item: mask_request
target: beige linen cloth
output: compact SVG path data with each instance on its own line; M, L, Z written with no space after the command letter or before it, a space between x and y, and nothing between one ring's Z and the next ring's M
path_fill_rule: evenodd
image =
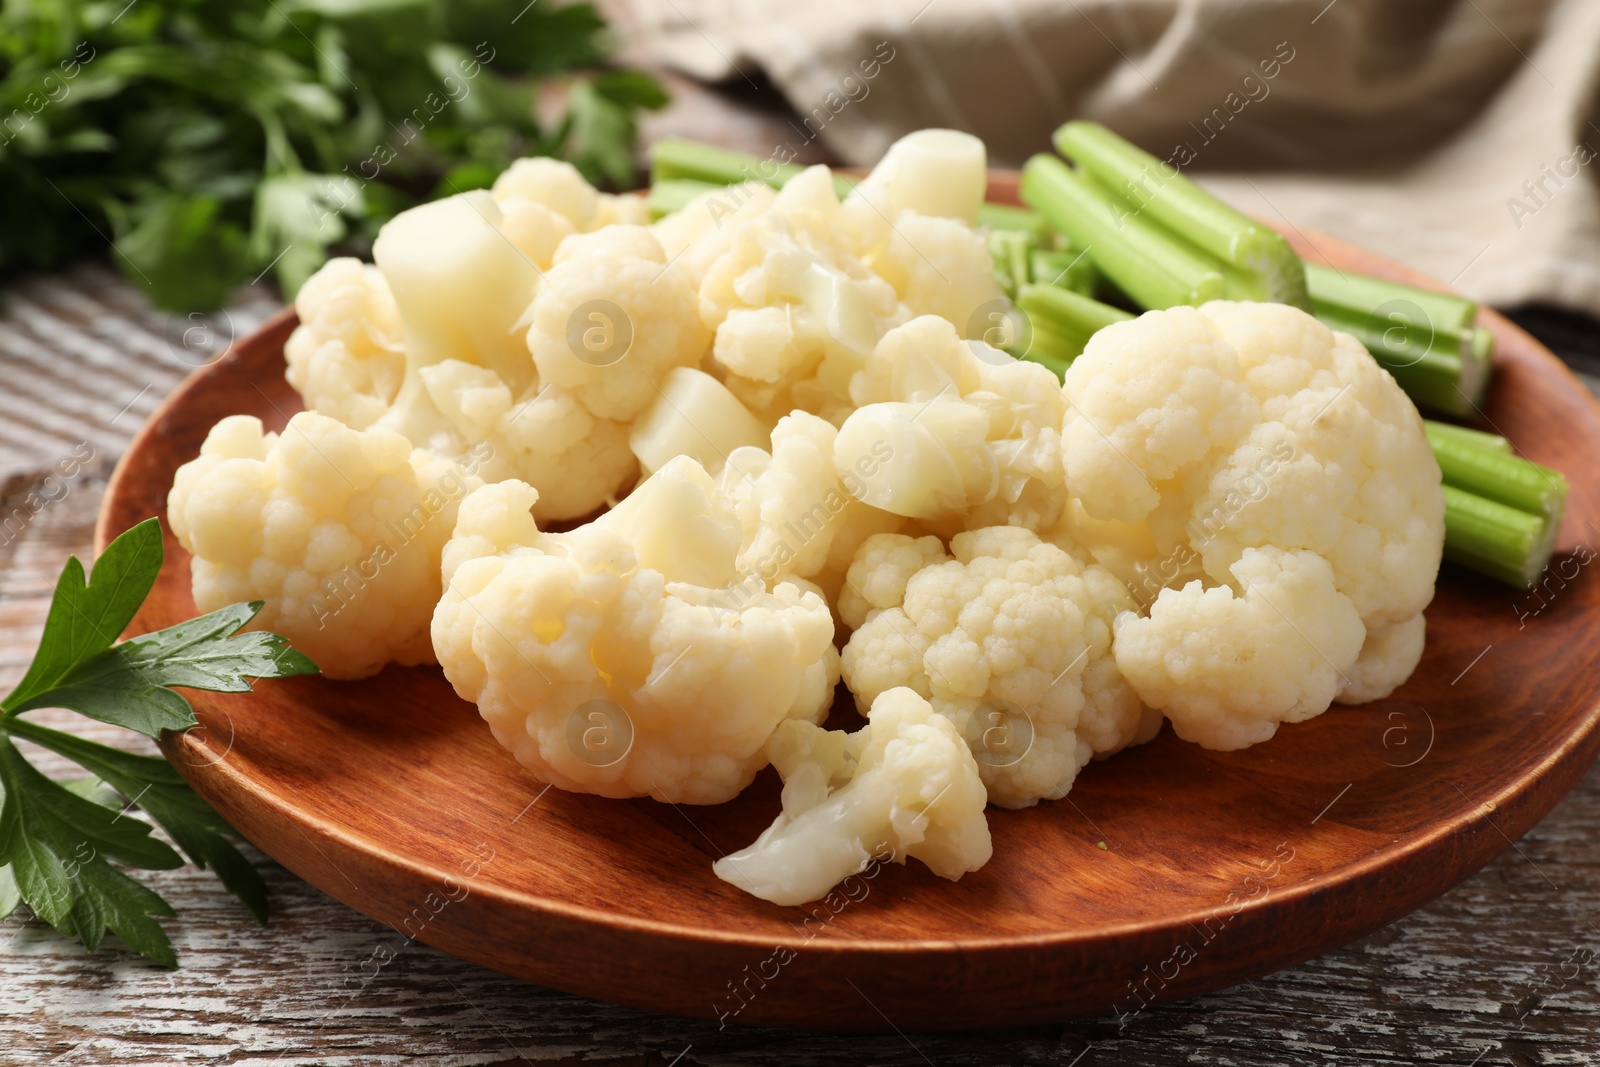
M930 124L968 130L986 139L994 165L1014 166L1048 146L1049 133L1066 117L1092 117L1180 165L1247 212L1333 233L1417 267L1483 301L1505 306L1540 299L1600 314L1600 189L1590 163L1600 146L1595 77L1600 65L1600 0L930 0L624 0L632 14L632 46L707 82L771 79L798 113L789 150L813 136L850 163L869 164L899 135Z

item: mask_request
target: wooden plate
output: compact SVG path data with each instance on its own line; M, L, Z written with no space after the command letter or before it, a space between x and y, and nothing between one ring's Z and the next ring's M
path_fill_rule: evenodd
M1447 566L1428 616L1429 646L1416 676L1390 700L1327 714L1242 753L1208 753L1171 735L1083 771L1069 798L1020 813L991 810L994 861L954 885L913 864L881 870L854 891L802 909L769 906L714 878L712 860L751 841L777 811L777 779L769 769L734 803L701 809L542 791L494 741L472 706L457 699L437 669L391 669L361 684L301 678L262 684L254 697L191 693L202 727L164 742L166 752L200 792L262 850L334 897L414 938L483 965L565 991L658 1011L750 1024L865 1030L997 1027L1136 1010L1284 968L1387 924L1454 886L1523 834L1575 784L1597 754L1600 589L1582 567L1596 532L1600 407L1555 357L1502 317L1482 313L1499 340L1498 375L1484 418L1531 458L1566 471L1574 488L1558 556L1542 594L1521 595ZM97 529L97 544L164 508L174 472L222 415L247 412L278 428L300 404L283 380L282 345L296 321L287 311L186 381L151 419L114 473ZM187 556L169 534L166 567L132 630L139 633L192 616ZM1413 273L1326 236L1295 234L1301 253L1350 268L1416 281ZM382 956L351 962L351 988L382 970ZM1014 203L1015 177L999 175L990 195Z

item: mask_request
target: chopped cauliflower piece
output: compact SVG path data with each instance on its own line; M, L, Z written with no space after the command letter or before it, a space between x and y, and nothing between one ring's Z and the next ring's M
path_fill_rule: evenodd
M541 492L534 516L543 521L565 520L590 515L618 496L638 472L628 444L628 425L593 416L572 394L557 388L530 386L516 399L507 385L491 370L451 359L419 369L429 400L459 436L450 451L468 447L464 442L475 442L491 453L480 471L487 482L516 478L528 482Z
M724 249L707 267L699 289L701 318L717 333L712 355L728 386L749 408L770 421L797 408L839 423L850 408L848 383L884 332L910 317L891 286L861 261L856 229L840 208L827 167L813 167L787 183L767 209L732 227Z
M833 445L838 431L825 419L799 411L781 419L770 435L770 451L750 446L732 452L722 474L721 489L732 503L745 532L737 562L742 572L770 583L781 574L813 579L828 566L835 537L860 519L857 512L869 510L850 495L833 463Z
M759 448L768 442L766 427L722 384L703 371L680 366L667 373L661 384L659 397L635 419L628 443L645 471L652 472L677 455L688 455L712 473L720 471L734 450L747 446Z
M1305 550L1290 552L1270 547L1246 549L1230 570L1239 590L1226 586L1204 589L1199 581L1160 592L1146 619L1126 612L1116 622L1115 663L1144 702L1165 712L1179 737L1215 750L1240 749L1271 738L1281 722L1300 722L1326 711L1362 649L1365 628L1349 598L1335 588L1332 569L1324 558Z
M839 670L831 614L820 596L787 582L731 605L721 587L733 579L741 527L709 476L688 457L676 458L640 485L621 506L585 526L559 534L540 532L531 514L537 492L514 479L483 487L464 500L454 535L443 553L445 593L434 614L432 632L440 662L459 695L475 703L499 742L537 778L565 789L614 797L649 796L671 803L717 804L735 796L767 761L764 745L776 727L790 718L814 722L830 707Z
M401 321L389 288L380 271L353 258L332 258L305 282L296 296L295 306L300 322L285 345L286 377L309 408L356 429L364 429L379 418L394 399L404 374Z
M1214 302L1153 312L1099 331L1068 370L1062 390L1069 408L1064 424L1067 484L1076 506L1066 519L1081 534L1100 520L1125 524L1124 547L1145 538L1145 558L1132 561L1131 586L1175 587L1241 590L1233 567L1253 548L1312 553L1330 565L1334 590L1348 599L1361 624L1355 646L1371 645L1358 665L1323 649L1336 683L1321 707L1307 712L1301 698L1274 700L1269 714L1255 694L1283 684L1272 656L1256 657L1253 669L1273 675L1253 680L1240 675L1216 699L1237 701L1235 727L1191 728L1191 732L1231 745L1240 738L1271 735L1264 722L1318 714L1333 698L1351 702L1386 695L1409 676L1423 652L1421 613L1432 597L1443 545L1444 507L1438 467L1415 408L1396 383L1352 336L1333 332L1305 312L1286 305ZM1141 691L1147 702L1170 699L1159 678ZM1304 699L1324 693L1321 683L1307 688Z
M897 217L884 250L868 258L868 264L888 282L914 315L937 315L956 326L963 337L981 338L994 321L981 312L1009 308L1010 304L998 282L986 236L963 221L905 212Z
M203 613L237 601L265 600L252 625L285 635L331 678L360 678L376 672L391 660L405 665L434 661L427 624L440 592L438 560L463 495L476 483L470 464L455 464L411 447L401 435L380 429L354 430L320 414L304 412L292 416L283 434L266 433L255 417L231 416L214 426L197 458L179 468L168 502L168 522L191 556L193 599Z
M941 533L1007 523L1041 531L1059 520L1066 500L1060 431L1065 405L1053 373L1040 365L1018 360L979 341L963 341L952 324L935 316L921 316L887 333L849 387L856 409L842 425L834 456L841 472L851 468L864 450L886 442L893 455L862 486L861 500L898 515L930 521Z
M853 734L827 730L804 721L785 721L768 744L769 755L785 781L782 812L754 843L714 863L715 874L728 883L778 905L797 905L825 896L835 885L877 861L918 858L936 874L952 881L987 864L993 850L985 815L985 794L976 763L952 723L934 712L926 700L907 688L894 688L880 694L870 707L868 725Z
M601 204L601 196L571 163L547 157L530 157L516 160L493 182L492 195L495 200L503 202L518 200L541 205L563 217L574 231L589 231Z
M542 384L566 389L597 418L628 422L659 396L659 381L674 367L698 365L709 342L709 333L700 320L695 295L687 280L667 261L658 241L646 227L616 225L564 240L529 309L531 323L526 340Z
M931 701L934 709L954 722L977 758L992 803L1015 808L1066 795L1079 770L1093 758L1151 738L1159 727L1160 716L1146 711L1112 659L1112 619L1129 602L1123 585L1097 565L1084 565L1067 552L1021 527L993 527L955 535L948 558L934 539L891 534L868 538L850 568L840 613L859 622L842 653L842 674L862 709L892 687L906 686Z
M974 226L987 193L988 177L986 147L981 139L961 131L931 128L908 133L891 145L873 171L850 193L849 201L868 201L875 210L892 219L904 212L915 212L927 216L957 219Z

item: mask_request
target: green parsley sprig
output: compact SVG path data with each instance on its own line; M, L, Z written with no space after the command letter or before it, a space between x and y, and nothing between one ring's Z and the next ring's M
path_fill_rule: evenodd
M183 866L183 856L154 835L150 824L127 814L135 805L151 818L197 867L212 869L264 924L269 908L262 878L227 837L234 832L164 759L138 755L40 725L20 716L38 708L63 708L152 737L198 725L193 708L173 687L248 693L252 680L316 673L316 665L274 633L240 631L262 608L261 602L235 604L162 630L117 642L155 583L164 556L159 522L150 518L108 544L89 578L76 557L69 558L56 587L38 650L26 675L0 707L0 918L26 902L37 916L94 950L109 928L139 952L170 968L178 965L168 937L154 917L175 915L165 900L112 864L158 871ZM93 777L69 782L54 781L35 769L11 739L22 738L70 759Z
M289 299L331 251L360 254L381 223L416 202L484 186L519 155L551 155L569 159L593 182L632 183L636 115L667 101L661 86L639 71L602 69L609 44L603 19L591 3L529 3L523 0L65 0L0 5L0 272L56 267L114 242L114 262L161 307L183 311L217 308L238 284L271 271ZM543 86L560 107L535 109Z

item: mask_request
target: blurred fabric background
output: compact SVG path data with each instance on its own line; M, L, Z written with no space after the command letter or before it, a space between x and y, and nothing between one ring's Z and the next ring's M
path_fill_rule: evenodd
M1537 301L1600 314L1600 203L1589 164L1599 143L1595 74L1600 62L1600 4L1592 0L916 0L818 0L780 5L759 0L606 0L627 62L671 71L740 101L750 117L692 131L764 154L793 149L799 158L870 164L897 136L928 125L956 127L983 137L997 166L1016 166L1048 145L1050 132L1067 117L1091 117L1178 164L1249 213L1360 242L1500 307ZM696 98L679 90L677 102L644 129L681 128Z

